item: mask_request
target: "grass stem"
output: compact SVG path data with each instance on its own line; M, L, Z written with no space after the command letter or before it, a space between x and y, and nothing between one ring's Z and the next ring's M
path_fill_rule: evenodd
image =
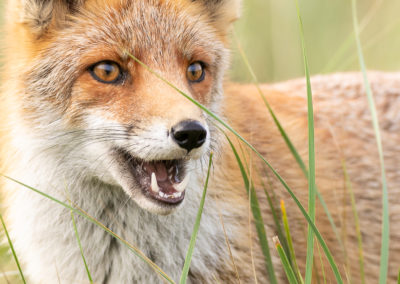
M198 232L200 225L202 215L207 191L210 174L212 165L212 161L213 153L211 153L209 158L209 162L206 180L205 183L202 196L199 207L196 219L191 237L186 257L179 284L184 284L186 283L190 267L191 260L193 255L195 245Z
M315 152L314 129L314 119L311 84L310 79L310 75L306 50L304 36L304 31L298 0L295 0L299 25L300 35L302 50L304 65L306 79L307 91L308 120L308 133L309 155L309 161L308 180L309 188L308 211L310 218L313 223L315 222L315 206L316 192L315 169ZM306 270L305 279L305 284L310 284L312 280L313 261L314 253L314 233L310 225L308 226L307 243Z
M226 129L233 134L258 156L271 171L289 194L294 201L315 234L322 247L331 267L337 282L338 283L343 283L343 281L337 266L329 249L327 245L322 236L307 212L296 196L288 185L282 177L253 145L252 145L245 139L235 130L229 125L225 122L217 115L210 111L210 110L174 85L152 69L136 57L125 50L128 56L130 57L155 76L176 91L181 95L190 101L219 123Z
M372 118L372 122L376 140L379 156L381 173L382 191L382 232L381 245L380 266L379 283L383 284L387 283L387 279L389 255L390 230L389 217L389 208L387 184L383 151L382 142L378 118L376 108L370 83L369 82L366 70L366 66L360 39L360 35L357 12L356 0L352 0L352 14L355 37L360 66L363 77L366 94Z
M10 237L5 223L3 217L1 213L0 214L0 220L1 222L9 244L11 250L15 261L17 265L21 278L22 282L25 284L26 282L25 278L20 265L18 258L13 245L12 241Z

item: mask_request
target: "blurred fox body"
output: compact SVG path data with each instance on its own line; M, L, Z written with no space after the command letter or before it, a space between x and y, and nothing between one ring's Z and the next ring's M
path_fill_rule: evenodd
M67 1L20 0L8 2L7 25L7 46L4 71L5 82L1 104L3 173L82 209L140 250L175 280L179 279L203 187L209 153L215 151L214 168L189 276L190 283L234 282L251 283L256 275L261 284L269 280L255 232L249 233L248 200L234 156L209 116L133 59L132 54L184 92L224 118L264 155L283 177L305 206L307 199L307 181L287 148L254 87L226 84L223 96L223 76L228 60L227 40L230 24L238 17L238 0L159 0L139 1L117 0L83 0ZM359 74L337 74L313 78L316 125L317 185L329 208L342 238L342 245L338 242L322 209L317 206L317 224L342 271L346 270L353 283L360 282L356 234L348 189L344 184L342 162L345 161L357 204L364 244L365 272L367 282L376 283L379 271L381 192L379 166L371 123ZM25 273L33 283L83 283L87 277L68 210L10 181L3 181L2 190L6 201L8 225ZM95 283L161 283L162 279L142 260L101 229L79 217L76 221L86 260ZM391 209L391 227L399 226L400 156L400 74L370 73L382 127ZM262 87L267 98L301 155L307 156L307 113L302 80ZM305 222L299 216L298 210L280 185L273 178L269 181L276 196L286 201L297 259L303 272L305 264ZM389 277L394 281L400 262L400 231L391 230ZM261 190L259 196L269 237L275 235L273 220ZM230 258L221 224L220 214L225 225L237 271ZM276 254L272 253L278 279L286 281ZM253 162L253 177L265 172L259 162ZM327 278L335 282L325 262ZM315 271L322 269L317 261Z

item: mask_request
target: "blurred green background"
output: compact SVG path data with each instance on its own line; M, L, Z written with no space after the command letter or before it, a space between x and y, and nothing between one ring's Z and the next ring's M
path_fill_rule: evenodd
M242 18L235 24L235 31L238 40L245 51L260 82L274 82L303 76L304 72L299 36L299 30L295 4L294 0L246 0L243 5ZM311 73L315 74L354 70L359 70L353 32L350 0L299 0L304 26L307 51ZM400 0L358 0L358 13L361 30L361 37L368 69L385 70L400 70ZM0 263L0 284L9 282L18 283L15 277L17 273L13 260L6 253L7 243L0 228ZM233 47L232 66L230 75L233 80L245 82L250 82L251 78L237 50L235 39L231 42ZM4 0L0 0L0 9L2 10Z
M260 81L265 82L272 82L284 80L304 75L303 62L301 51L297 14L294 0L246 0L243 6L242 16L235 28L237 37ZM354 39L350 0L299 0L304 27L307 52L311 74L328 73L340 71L359 70ZM368 69L385 70L400 70L400 0L358 0L358 16L361 30L361 38ZM234 51L231 72L231 79L239 81L251 81L251 78L238 52ZM233 39L232 44L234 50L236 45Z

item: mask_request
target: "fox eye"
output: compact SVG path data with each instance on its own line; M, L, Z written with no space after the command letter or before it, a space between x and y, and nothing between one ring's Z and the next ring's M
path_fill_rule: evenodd
M90 68L89 70L91 74L94 79L100 82L109 84L118 83L122 78L122 74L120 66L116 63L112 61L103 61L98 63L97 63L91 67Z
M191 63L188 67L187 70L186 74L189 81L193 83L197 83L203 81L205 76L204 63L198 61L198 62Z

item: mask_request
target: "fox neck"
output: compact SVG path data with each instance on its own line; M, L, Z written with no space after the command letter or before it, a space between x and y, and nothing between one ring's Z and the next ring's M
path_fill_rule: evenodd
M70 171L63 170L63 176L59 175L57 159L47 155L47 159L36 163L24 156L18 167L18 172L11 174L32 186L68 204L70 202L107 227L123 239L141 251L173 278L177 279L182 268L202 191L203 174L192 175L183 206L169 216L155 215L143 210L131 200L119 186L106 183L97 178L85 178L81 171L69 167ZM9 217L12 221L14 234L18 251L22 252L28 275L30 271L35 271L36 276L41 275L42 279L31 279L35 282L49 283L59 276L67 281L85 280L86 276L72 222L70 211L62 206L27 189L13 184L14 192L10 201L13 205L9 211ZM92 277L101 283L127 283L145 281L140 277L152 275L146 281L153 279L152 283L158 282L160 278L148 265L130 250L101 229L84 218L75 214L77 229L89 267L104 267L104 269L95 269L97 274ZM197 246L203 248L197 253L205 255L198 259L208 259L215 267L219 257L216 252L221 250L217 246L224 243L222 239L218 241L209 241L224 235L217 231L219 221L211 214L213 203L208 203L202 221L202 226L207 227L197 241ZM34 267L38 257L48 264ZM196 272L196 260L191 268ZM46 271L36 272L46 267ZM203 264L199 263L199 272ZM75 182L68 184L66 180ZM139 270L144 272L137 275Z

